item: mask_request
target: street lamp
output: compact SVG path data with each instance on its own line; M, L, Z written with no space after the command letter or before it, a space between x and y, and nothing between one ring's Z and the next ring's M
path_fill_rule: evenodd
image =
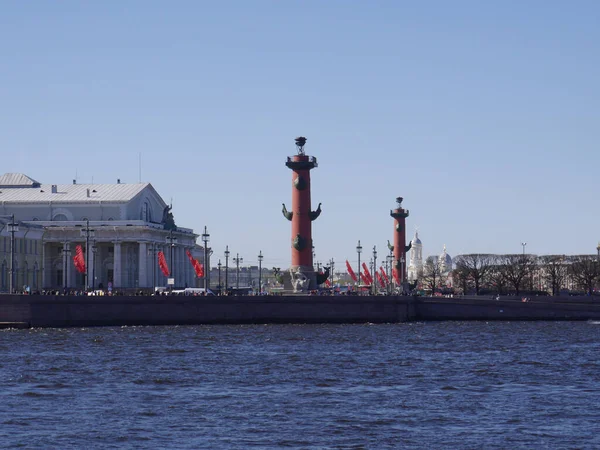
M523 249L523 258L525 255L525 247L527 244L526 242L522 242L521 244Z
M400 259L401 277L400 275L401 287L401 291L403 295L405 293L404 274L404 269L405 259L404 254L402 254Z
M598 253L597 259L599 263L600 261L600 243L599 241L597 248L597 255Z
M204 275L203 273L204 281L204 290L206 294L208 288L207 283L208 280L207 275L209 270L210 270L207 264L207 244L210 240L210 236L207 231L207 227L205 225L204 229L204 233L202 235L202 240L204 244L204 261L203 259L204 267Z
M93 263L92 278L92 290L95 290L96 284L95 272L96 266L96 256L97 250L96 241L94 240L91 248L93 255L93 260L92 258Z
M228 246L226 246L226 249L224 253L226 261L225 266L225 290L227 294L228 292L228 261L230 253L229 249L228 251Z
M156 248L156 243L152 241L152 248L148 250L148 255L152 255L152 292L154 293L156 290L156 265L157 267L156 258L157 251Z
M362 268L361 270L360 256L362 251L362 247L360 243L360 240L358 240L358 245L357 243L356 249L358 256L358 292L360 295L361 276Z
M392 285L391 281L393 277L391 271L392 273L393 255L389 253L386 257L386 265L388 280L387 291L391 296L392 290Z
M173 229L169 230L169 234L166 239L167 243L171 244L170 245L170 277L173 281L173 286L175 281L174 272L174 258L173 254L175 245L177 242L177 237L173 236Z
M70 253L70 249L68 247L68 243L66 240L63 245L62 253L64 257L64 289L66 292L68 285L68 258Z
M333 258L328 262L330 263L331 277L331 287L333 290L334 284L334 271L335 263Z
M373 279L373 295L377 295L376 276L376 267L377 253L376 246L374 246L373 249L373 271L372 275Z
M259 265L259 281L258 285L259 291L259 296L262 292L262 264L263 258L262 251L259 251L258 259Z
M90 248L89 241L90 237L95 237L95 230L89 228L89 221L90 220L86 219L86 228L81 231L80 235L86 238L86 257L85 284L84 282L86 291L89 290L89 260Z
M217 266L218 268L218 288L219 296L221 293L221 269L222 265L220 260L219 258Z
M8 224L8 231L11 235L11 251L10 270L9 291L11 294L14 293L14 270L15 248L15 236L14 238L15 233L19 231L19 227L14 221L14 213L11 216L11 223Z
M236 264L236 289L240 290L239 289L239 266L240 262L243 262L243 258L241 258L239 257L239 253L236 253L236 257L232 259Z

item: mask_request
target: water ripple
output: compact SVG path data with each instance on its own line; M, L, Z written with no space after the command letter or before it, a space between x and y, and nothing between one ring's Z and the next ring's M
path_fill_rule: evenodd
M0 393L0 441L4 447L49 448L294 448L355 449L382 448L600 448L600 439L593 432L600 413L599 327L586 322L490 323L445 322L384 325L303 325L130 327L65 329L2 330Z

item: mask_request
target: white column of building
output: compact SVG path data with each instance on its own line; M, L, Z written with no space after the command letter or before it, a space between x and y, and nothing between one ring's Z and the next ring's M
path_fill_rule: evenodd
M41 251L42 251L41 265L42 271L42 283L41 285L43 289L49 286L48 280L50 279L49 270L51 271L52 266L49 258L50 252L49 243L43 243Z
M171 260L170 262L169 252L169 248L171 248L167 245L163 244L161 250L162 250L166 260L168 261L169 271L172 272L172 267L173 265ZM161 286L166 287L167 285L167 277L161 272L163 271L159 271L159 272L161 276Z
M181 286L184 288L187 282L187 271L189 264L188 260L187 262L187 257L185 253L185 247L181 246L180 248L181 268L182 282Z
M176 281L178 286L184 287L185 283L184 279L185 275L185 266L183 265L182 252L183 248L181 246L177 246L179 247L176 247L177 251L177 259L178 277Z
M63 273L63 278L62 283L63 287L67 285L68 263L69 263L68 258L69 256L67 250L69 249L69 245L68 243L64 243L62 248L63 250L62 254L63 256L62 261L62 265L61 269Z
M141 288L145 288L149 287L147 275L147 263L148 259L147 248L147 242L138 242L139 246L138 269L139 273L138 274L138 286Z
M182 247L183 259L183 273L184 277L183 282L184 280L184 286L187 285L188 287L192 287L191 286L189 282L189 276L190 272L189 270L191 266L189 259L187 256L185 247Z
M183 251L183 265L184 269L183 273L185 274L185 283L188 287L192 287L192 285L190 282L190 268L191 270L192 266L190 263L190 259L188 258L186 253L187 249L184 246Z
M184 280L184 267L182 263L182 257L181 259L182 251L182 247L178 246L175 247L176 252L175 250L176 258L175 256L177 272L176 270L176 286L181 287L183 287L185 283Z
M121 242L114 242L114 251L113 274L113 287L122 287L122 280L121 257L122 259L121 250Z

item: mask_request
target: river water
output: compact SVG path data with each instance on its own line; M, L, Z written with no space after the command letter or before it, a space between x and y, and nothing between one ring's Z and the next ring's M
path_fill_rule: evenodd
M591 322L442 322L380 325L291 325L148 327L10 330L0 331L0 448L51 448L299 448L347 449L418 448L600 448L600 362L600 324Z

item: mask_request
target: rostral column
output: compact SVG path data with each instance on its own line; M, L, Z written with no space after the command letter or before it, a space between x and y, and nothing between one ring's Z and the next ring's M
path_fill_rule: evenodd
M316 211L311 211L311 193L310 170L318 166L317 159L304 153L305 137L297 137L295 141L297 148L297 154L287 158L286 166L292 170L292 210L288 211L284 203L282 213L291 223L291 263L290 270L292 286L295 292L303 292L317 287L313 263L312 242L312 222L321 214L321 206L320 202Z
M393 267L398 275L399 280L402 291L405 292L406 271L407 261L406 254L410 249L412 244L410 243L406 247L406 229L405 220L409 215L409 211L404 209L401 205L403 200L402 196L396 198L397 208L390 211L390 216L394 218L394 245L392 246L388 243L389 249L393 251Z

